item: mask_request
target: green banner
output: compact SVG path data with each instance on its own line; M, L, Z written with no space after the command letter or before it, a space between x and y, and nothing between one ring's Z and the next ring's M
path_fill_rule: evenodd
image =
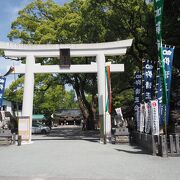
M163 10L164 0L154 0L155 19L156 29L157 42L158 50L158 57L160 64L161 79L162 83L162 89L163 95L162 100L163 104L167 104L167 95L166 80L165 69L163 60L162 45L162 22Z

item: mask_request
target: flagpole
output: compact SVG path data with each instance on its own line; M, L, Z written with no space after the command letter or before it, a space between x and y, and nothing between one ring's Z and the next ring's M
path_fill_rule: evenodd
M16 107L17 115L15 112L16 117L19 117L19 104L16 100ZM15 70L15 68L14 69L13 73L14 77L14 83L16 81ZM16 66L15 65L13 61L13 67L14 67ZM16 89L17 91L17 86Z
M104 121L104 128L103 133L104 135L103 139L104 137L104 144L108 143L106 141L106 103L107 95L106 91L107 85L107 79L106 75L107 77L106 70L106 65L105 68L105 102L104 115L105 120Z
M165 127L164 131L166 132L164 132L167 138L167 128L166 115L166 105L164 105L164 129Z

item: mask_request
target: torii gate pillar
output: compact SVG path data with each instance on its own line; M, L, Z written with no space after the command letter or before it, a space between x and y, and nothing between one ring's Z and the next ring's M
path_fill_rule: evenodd
M106 87L105 64L105 55L103 53L99 53L96 57L97 67L98 91L98 100L99 114L99 118L101 126L101 142L102 142L106 143L106 139L107 137L107 141L111 136L111 116L105 111L106 101Z
M35 64L35 57L32 55L28 55L26 58L25 76L24 82L24 86L23 101L22 112L22 116L29 116L30 118L30 127L33 127L32 126L32 122L33 106L33 102L34 86L34 75L33 68ZM30 142L32 138L31 139L32 134L31 132L31 128L30 128L29 138Z
M22 113L23 116L32 116L33 108L33 102L34 86L34 75L33 68L32 68L35 64L35 60L34 56L30 55L28 55L26 59L25 75L24 84L23 102ZM31 106L27 106L27 104L29 105Z

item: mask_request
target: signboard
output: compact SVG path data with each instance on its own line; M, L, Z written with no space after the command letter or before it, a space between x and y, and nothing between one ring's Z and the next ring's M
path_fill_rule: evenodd
M5 85L6 79L5 77L0 77L0 107L2 107L3 98L4 94Z
M18 135L20 135L22 137L22 141L29 141L30 139L30 132L31 134L30 127L30 117L28 116L21 116L19 117L18 118Z
M158 100L152 100L151 102L150 100L151 108L151 124L152 122L151 127L152 131L152 135L159 135L159 121L158 106Z
M71 64L70 55L70 49L60 49L60 67L69 68Z

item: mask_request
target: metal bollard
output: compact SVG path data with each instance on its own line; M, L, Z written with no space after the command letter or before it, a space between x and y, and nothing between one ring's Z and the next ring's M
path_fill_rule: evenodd
M20 135L18 135L18 146L21 146L22 138L22 136Z

